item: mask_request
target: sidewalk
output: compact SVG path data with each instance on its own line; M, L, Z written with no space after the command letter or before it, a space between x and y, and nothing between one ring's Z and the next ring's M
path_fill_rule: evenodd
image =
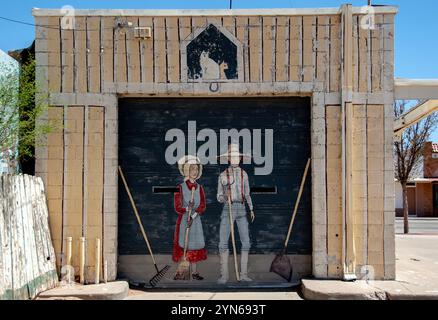
M46 291L38 295L37 300L122 300L128 296L129 288L128 283L123 281L118 281L114 282L105 283L94 285L84 285L76 284L60 287Z
M423 235L396 235L396 270L397 276L396 281L374 281L367 283L364 281L358 281L351 283L340 281L314 280L303 280L302 289L304 297L311 300L387 300L438 300L438 236Z
M397 277L396 281L372 281L368 282L362 281L351 282L320 280L302 280L302 294L305 299L316 300L438 300L438 236L396 235L396 259ZM54 299L69 299L118 300L122 299L131 300L303 300L297 291L284 291L266 292L258 291L252 292L248 291L240 292L204 292L188 291L182 292L129 290L127 282L120 281L105 284L84 286L77 285L69 287L62 287L47 291L39 295L37 299L41 300Z

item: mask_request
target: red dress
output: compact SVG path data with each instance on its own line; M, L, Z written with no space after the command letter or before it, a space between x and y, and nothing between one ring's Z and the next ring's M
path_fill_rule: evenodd
M179 190L178 192L174 193L174 204L175 210L178 215L174 236L173 247L173 255L172 257L174 262L179 262L183 257L184 249L179 246L178 242L180 230L180 226L182 218L186 211L182 204L183 202L183 194L180 186L178 186ZM187 250L186 254L188 262L194 263L208 259L207 258L207 252L205 248L197 250ZM193 183L188 180L184 183L186 183L189 189L200 187L200 204L195 211L198 215L202 215L206 209L205 194L202 186L196 183L197 182Z

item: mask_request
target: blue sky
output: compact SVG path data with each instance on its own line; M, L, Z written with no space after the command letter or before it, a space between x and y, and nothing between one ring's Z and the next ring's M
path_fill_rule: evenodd
M438 1L426 0L373 0L373 4L388 5L394 5L399 6L399 12L396 17L395 42L395 76L406 78L438 78L438 25L436 18L438 11ZM76 8L107 8L166 9L189 8L198 9L229 8L229 0L97 0L17 0L13 1L2 1L1 6L0 16L32 23L33 19L31 12L32 7L47 8L59 8L65 5L70 5ZM348 2L357 6L367 5L367 0L324 0L233 0L233 8L248 8L333 7L338 7L343 3ZM0 49L5 51L27 47L32 43L34 36L34 27L11 23L0 20ZM438 140L438 133L434 135L434 139Z
M373 0L373 4L399 5L399 13L396 18L395 59L395 77L418 78L438 78L438 25L436 21L438 10L438 1L424 0ZM17 0L13 1L2 1L0 15L5 17L33 23L31 12L32 7L49 8L59 8L65 5L70 5L76 8L133 8L154 9L161 8L165 9L174 8L228 8L230 0L92 0ZM318 0L233 0L233 8L266 8L299 7L337 7L346 2L359 6L366 5L368 0ZM31 44L34 36L34 28L0 20L0 49L6 51L26 47Z

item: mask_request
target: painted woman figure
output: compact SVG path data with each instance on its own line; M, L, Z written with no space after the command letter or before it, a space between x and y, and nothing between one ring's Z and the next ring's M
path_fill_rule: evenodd
M177 163L180 171L185 181L178 185L178 191L174 195L174 204L175 210L178 215L174 236L173 249L173 261L178 262L183 259L184 251L186 228L188 224L189 232L186 256L191 265L192 276L194 280L204 280L197 270L197 263L207 259L207 253L205 247L205 243L201 218L206 208L205 194L202 186L196 182L202 176L202 166L199 159L194 156L185 156ZM191 201L192 190L193 188L193 201ZM190 219L188 219L189 212L191 212Z

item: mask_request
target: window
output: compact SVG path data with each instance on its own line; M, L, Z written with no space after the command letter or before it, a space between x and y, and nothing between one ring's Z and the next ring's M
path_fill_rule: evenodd
M438 208L438 184L433 184L433 206L434 208Z

